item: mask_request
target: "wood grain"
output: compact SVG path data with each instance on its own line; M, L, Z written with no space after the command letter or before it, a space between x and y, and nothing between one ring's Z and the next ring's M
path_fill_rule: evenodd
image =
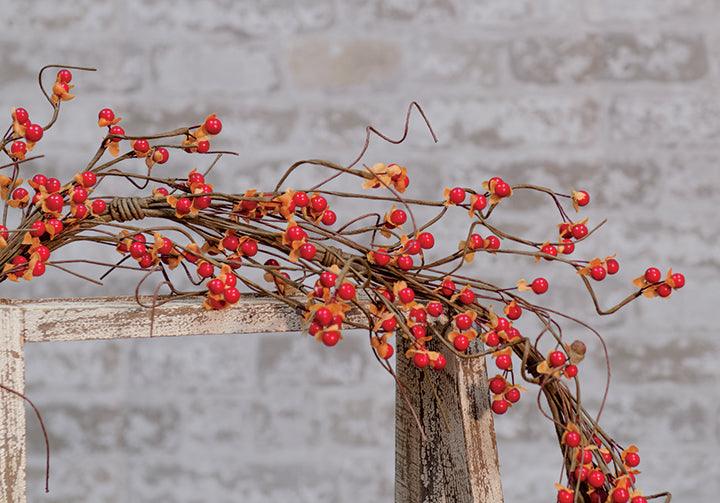
M25 468L26 462L24 402L21 398L4 390L0 390L0 501L10 503L25 503ZM24 361L21 334L22 323L17 309L4 303L0 303L0 383L21 393L24 391Z
M396 397L396 460L395 503L499 503L503 501L493 420L489 405L486 371L484 359L463 360L446 353L448 364L444 372L417 369L410 360L402 357L397 358L397 375L407 388L406 397L418 415L426 437L425 441L399 386ZM397 354L401 354L406 350L401 347Z

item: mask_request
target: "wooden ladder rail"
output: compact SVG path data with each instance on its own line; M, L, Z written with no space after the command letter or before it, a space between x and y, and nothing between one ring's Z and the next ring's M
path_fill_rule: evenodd
M448 364L444 372L420 371L405 357L397 358L397 375L407 387L403 397L397 389L395 418L396 442L395 503L499 503L503 501L493 420L489 407L485 359L465 360L446 354ZM24 343L97 340L150 337L150 311L138 305L134 297L109 297L105 298L19 300L0 300L0 383L22 393L25 386ZM223 311L205 311L196 300L174 300L155 309L152 336L161 337L298 332L302 322L295 311L283 303L270 299L247 296L234 309ZM26 448L25 403L18 397L0 389L0 501L8 503L26 503ZM408 400L419 416L426 438L422 439L417 423L408 406Z

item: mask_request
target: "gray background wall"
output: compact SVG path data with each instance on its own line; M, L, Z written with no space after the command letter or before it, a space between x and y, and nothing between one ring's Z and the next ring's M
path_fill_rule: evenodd
M77 76L79 99L68 105L56 130L41 145L49 155L36 168L67 178L89 157L97 140L96 112L112 105L134 132L170 129L216 110L225 122L223 145L241 151L239 159L225 162L213 181L234 190L267 186L292 160L319 156L343 162L353 158L369 122L395 135L409 100L421 100L442 141L434 146L418 124L406 146L374 146L369 161L395 160L413 168L415 194L435 198L439 187L501 175L512 182L529 181L563 188L584 187L592 193L591 219L610 218L610 223L586 249L587 256L618 251L622 266L620 278L600 289L609 303L627 293L631 279L649 265L672 266L686 274L689 286L667 302L642 300L607 320L594 316L572 273L553 270L554 303L590 321L606 335L613 359L614 378L605 418L607 428L623 442L638 442L643 457L641 483L647 492L672 489L678 501L715 501L720 490L717 314L719 225L715 216L720 188L720 6L716 0L552 0L222 1L24 2L4 0L0 81L2 108L23 104L39 119L46 111L33 84L37 68L49 62L99 66L99 74ZM50 345L28 347L28 393L42 409L51 432L54 458L51 495L41 495L43 455L37 430L30 436L30 501L77 502L315 502L392 501L394 385L374 363L362 337L349 338L330 352L297 335ZM560 461L550 426L528 398L496 423L508 503L552 501ZM99 289L50 273L44 281L0 287L3 296L99 295ZM596 407L603 376L598 346L592 343L593 357L582 368L589 406ZM518 202L504 212L504 222L520 232L534 233L535 204ZM117 275L103 291L130 293L137 278ZM475 270L493 280L513 281L489 259ZM439 232L451 247L464 231L465 218ZM179 175L195 165L177 155L165 170ZM533 265L514 261L519 275Z

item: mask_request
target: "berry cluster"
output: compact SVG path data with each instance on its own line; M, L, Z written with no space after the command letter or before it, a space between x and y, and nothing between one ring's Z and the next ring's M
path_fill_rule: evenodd
M403 195L411 185L411 170L396 163L357 167L368 147L347 167L323 160L299 161L288 168L273 190L246 189L243 193L228 193L209 183L210 173L188 168L183 154L207 154L224 124L212 113L201 124L141 137L126 134L114 110L105 107L97 115L97 125L107 130L95 157L67 183L37 172L23 186L30 152L54 121L44 128L31 122L27 109L12 108L12 123L0 144L10 163L0 167L0 194L14 226L5 219L0 227L0 281L42 277L54 250L66 244L82 241L114 248L121 256L117 262L75 260L86 268L99 265L109 269L100 278L118 268L146 271L141 282L153 276L174 295L201 297L207 310L222 310L237 304L246 293L271 297L303 314L304 330L327 347L338 345L346 329L367 329L371 348L386 371L393 373L388 360L396 353L420 372L443 371L450 358L491 358L498 372L489 382L491 411L504 415L526 390L518 383L520 378L537 385L550 406L553 424L561 430L567 486L557 485L559 502L645 503L645 497L634 487L639 459L635 446L622 450L593 420L573 391L587 348L580 339L567 343L562 326L574 319L534 303L534 295L548 294L551 285L545 276L526 281L517 273L508 284L495 285L462 271L477 256L498 262L506 253L528 258L528 269L541 260L567 265L577 272L600 314L610 314L639 297L667 297L685 284L684 275L651 267L633 282L636 289L614 307L601 309L592 285L618 273L621 265L614 255L589 260L573 259L576 248L593 234L585 219L570 219L565 206L579 211L590 203L590 194L582 189L568 194L533 185L513 185L494 175L478 190L461 187L447 188L433 200L406 199ZM494 224L494 213L528 190L550 197L561 215L556 239L540 241L518 236ZM61 103L73 99L70 70L60 70L48 96L56 118ZM433 231L451 218L469 223L456 249L448 250ZM304 165L328 170L328 177L303 189L284 188L290 176ZM106 176L123 177L141 192L131 197L94 195ZM337 224L336 204L343 201L368 210ZM342 175L346 191L359 178L364 192L329 191L327 184ZM434 217L420 222L416 208L437 211ZM177 286L178 277L197 288L189 292ZM522 334L540 322L540 334ZM88 278L63 266L65 272ZM174 163L183 164L175 177Z

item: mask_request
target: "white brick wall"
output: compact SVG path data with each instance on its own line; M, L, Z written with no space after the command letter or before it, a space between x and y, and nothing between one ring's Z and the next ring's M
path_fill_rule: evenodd
M223 146L240 150L241 158L225 162L215 175L217 184L236 190L267 185L293 160L310 156L345 161L354 157L369 121L392 133L399 130L407 103L415 98L423 103L441 140L436 146L417 122L407 146L374 145L370 160L399 160L418 173L411 188L433 198L439 187L461 181L479 182L498 172L511 182L530 181L561 187L585 187L592 193L591 218L610 217L610 223L587 249L587 254L618 252L622 267L619 281L603 288L608 299L620 298L634 276L651 263L684 271L689 285L667 303L641 301L609 320L595 317L571 273L554 273L556 302L603 330L612 352L614 380L604 422L619 439L639 443L643 458L641 484L647 492L672 489L678 501L715 501L718 491L720 433L716 326L720 229L714 216L720 192L720 72L720 6L718 0L479 0L324 0L241 2L97 1L39 2L8 1L4 3L0 81L2 109L24 104L36 117L46 113L34 83L36 69L50 62L99 66L97 75L77 75L78 95L41 147L48 155L36 168L66 177L89 156L99 135L94 122L98 109L112 105L137 132L174 127L216 110L224 120ZM28 391L46 415L54 453L51 495L41 495L42 447L36 430L30 438L30 501L77 502L322 502L391 501L393 469L393 384L375 364L362 338L349 338L330 352L301 337L280 336L29 346ZM551 501L560 461L552 430L529 399L497 422L507 503ZM0 287L1 296L98 295L97 288L49 272L44 281ZM590 344L595 356L584 367L586 399L596 404L603 377L598 345ZM520 201L502 217L525 232L534 233L535 206ZM116 274L104 292L131 292L136 278ZM162 169L183 174L193 165L177 155ZM454 243L464 231L462 222L442 230L442 238ZM492 278L500 276L490 259L473 270ZM520 271L530 267L526 261L514 261Z

